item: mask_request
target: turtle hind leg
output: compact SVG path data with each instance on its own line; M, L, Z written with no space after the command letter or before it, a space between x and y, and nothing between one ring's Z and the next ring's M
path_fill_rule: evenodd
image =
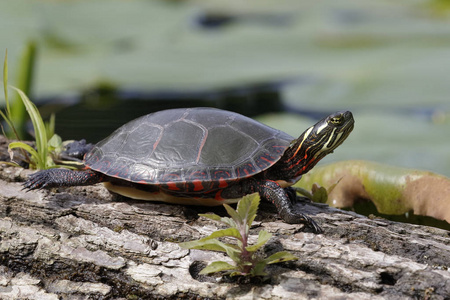
M269 180L263 181L253 181L249 182L252 190L253 191L259 192L261 197L268 200L275 205L280 216L286 223L293 224L305 224L311 228L315 233L322 233L323 231L319 225L312 219L308 216L302 213L295 212L292 202L287 193L277 182Z
M30 190L46 188L72 186L91 185L102 181L104 175L100 173L90 170L79 171L75 171L67 169L49 169L40 171L29 176L27 180L23 185L23 189L30 191Z

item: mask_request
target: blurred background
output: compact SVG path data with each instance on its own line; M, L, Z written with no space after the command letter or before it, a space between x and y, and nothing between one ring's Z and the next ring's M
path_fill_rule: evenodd
M56 111L56 131L64 139L85 139L95 143L129 120L141 115L165 108L200 106L213 106L242 113L295 136L299 135L319 118L338 110L352 110L356 121L355 128L347 141L321 163L350 159L364 159L398 166L430 170L450 177L450 0L375 1L366 0L318 1L283 0L279 1L254 0L242 1L227 0L169 1L132 0L58 1L16 0L0 2L0 54L8 48L10 84L14 84L21 53L28 42L35 43L37 53L30 98L39 106L45 117Z

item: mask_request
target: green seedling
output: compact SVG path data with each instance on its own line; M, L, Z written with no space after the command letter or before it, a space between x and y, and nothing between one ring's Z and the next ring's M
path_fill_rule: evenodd
M224 252L234 261L234 265L223 261L217 261L213 262L203 269L199 274L209 274L224 271L231 276L263 276L268 274L264 272L266 265L298 259L287 251L278 252L266 258L261 257L258 252L269 240L273 235L264 230L260 231L255 245L249 245L249 231L252 223L255 219L260 201L260 197L258 193L244 196L237 204L237 210L235 210L225 203L224 206L231 218L227 217L221 217L215 214L201 214L199 215L222 223L229 226L228 228L216 231L209 236L199 240L181 243L179 245L183 248L209 250ZM222 242L217 238L227 237L236 240L234 244Z
M60 138L54 135L49 139L47 134L54 131L54 119L46 126L37 108L30 100L24 92L20 89L12 86L8 86L8 76L7 53L6 51L3 72L4 93L6 106L6 113L0 110L0 114L3 118L11 130L15 133L16 137L19 141L9 143L8 150L13 160L13 149L19 149L23 154L24 158L29 164L31 169L46 169L56 167L52 157L52 153L60 149L62 144ZM33 147L19 140L19 137L15 128L8 98L8 87L9 87L16 91L20 100L21 100L33 124L36 148Z
M312 201L318 203L326 203L328 199L328 196L333 190L340 181L341 179L338 180L338 181L333 184L327 189L324 187L320 186L316 183L315 182L312 186L311 191L309 191L303 188L298 187L294 187L294 188L296 192Z
M14 87L10 87L18 93L25 106L33 125L35 138L36 149L25 143L20 141L10 143L7 150L12 154L12 149L18 148L26 151L30 156L29 158L30 168L37 169L47 169L55 166L50 151L50 147L46 127L37 108L20 89ZM53 138L52 147L56 149L54 140L58 138Z

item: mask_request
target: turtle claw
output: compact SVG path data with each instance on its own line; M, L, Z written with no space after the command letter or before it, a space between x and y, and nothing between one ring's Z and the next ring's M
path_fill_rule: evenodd
M27 180L23 183L23 186L22 190L31 191L31 190L40 189L44 188L49 186L49 184L52 180L52 176L51 175L50 170L43 170L30 175L29 175Z
M314 233L319 234L323 233L323 229L310 217L306 215L301 213L297 213L291 214L286 213L286 214L281 215L282 219L287 223L292 224L304 224L314 231Z
M314 233L319 234L323 233L323 229L310 217L304 214L299 213L295 215L296 220L297 219L295 223L302 223L309 227L309 228L313 230Z
M313 233L319 234L323 233L323 229L312 219L309 217L305 215L302 215L306 220L305 224L315 232Z

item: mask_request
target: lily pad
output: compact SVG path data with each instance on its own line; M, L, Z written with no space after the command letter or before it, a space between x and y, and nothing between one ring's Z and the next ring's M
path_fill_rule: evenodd
M444 176L425 171L402 168L365 161L343 161L315 168L304 176L297 186L307 189L316 184L327 188L334 186L328 194L328 204L337 207L353 207L357 202L372 201L379 213L394 215L404 214L412 211L415 215L423 215L450 222L450 179Z

